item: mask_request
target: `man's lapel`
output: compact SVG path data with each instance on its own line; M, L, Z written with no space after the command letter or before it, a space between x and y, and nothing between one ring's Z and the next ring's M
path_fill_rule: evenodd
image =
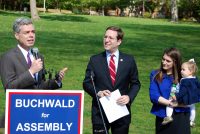
M124 58L122 54L120 53L119 52L118 66L116 74L115 86L116 85L120 77L120 74L123 73L122 70L124 66Z
M108 81L109 85L112 85L112 82L110 76L109 69L107 61L106 52L104 52L103 55L102 59L103 57L102 62L103 60L102 66L102 70L106 71L101 73L105 73L105 77L106 75L107 80L105 79L104 81Z
M28 65L26 60L23 54L19 48L17 46L15 50L17 61L18 62L20 63L17 63L23 65L25 70L29 69L28 68Z

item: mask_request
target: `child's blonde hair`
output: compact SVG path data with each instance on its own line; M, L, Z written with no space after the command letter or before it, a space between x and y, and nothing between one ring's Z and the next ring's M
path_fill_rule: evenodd
M194 60L195 59L190 59L189 61L182 63L187 65L189 70L191 71L193 76L195 76L197 74L198 70L198 68Z

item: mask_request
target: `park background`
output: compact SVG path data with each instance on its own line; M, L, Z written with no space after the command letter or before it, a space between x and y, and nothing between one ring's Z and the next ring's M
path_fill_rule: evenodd
M120 51L133 55L135 58L138 66L139 76L142 86L135 100L132 105L132 121L130 127L130 134L154 134L154 126L155 116L149 113L152 105L149 98L149 75L151 70L159 68L163 51L165 49L169 47L177 47L182 53L183 57L183 61L187 61L189 59L194 58L200 69L200 26L198 23L190 22L185 22L173 23L166 19L149 19L130 17L119 17L97 16L66 14L47 14L40 13L40 20L34 21L36 32L36 38L35 47L38 47L40 52L44 55L45 59L46 70L51 69L58 70L66 66L69 69L63 82L63 86L62 90L82 90L82 83L85 74L85 70L91 55L97 54L103 51L103 37L106 27L113 25L121 27L125 31L125 36L123 42L120 47ZM15 47L17 43L12 32L12 25L14 20L19 17L26 16L30 17L30 13L26 14L18 12L12 12L0 11L0 55L2 54L11 48ZM91 97L85 92L84 111L83 134L91 134L92 129L91 124ZM198 103L196 106L197 111L196 122L196 127L192 129L192 134L200 134L200 106ZM1 83L0 84L0 114L3 113L5 106L5 93ZM3 133L1 129L0 133Z

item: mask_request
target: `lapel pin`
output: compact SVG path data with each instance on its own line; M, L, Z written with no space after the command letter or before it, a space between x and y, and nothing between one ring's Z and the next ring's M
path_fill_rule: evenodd
M123 60L124 59L120 59L121 63Z

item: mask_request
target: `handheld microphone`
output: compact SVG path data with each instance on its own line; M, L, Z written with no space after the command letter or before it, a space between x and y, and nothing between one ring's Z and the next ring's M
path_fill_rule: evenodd
M99 109L100 113L103 123L105 131L106 134L108 134L107 129L106 127L104 118L102 112L99 100L97 94L96 87L94 81L94 79L95 75L93 71L91 71L91 77L90 75L92 83L96 97L97 102Z
M38 55L39 50L37 49L39 48L35 47L31 49L31 51L33 55L36 60L39 58ZM34 73L34 78L36 82L36 85L39 86L38 83L40 83L39 77L39 73L38 71L35 75ZM45 80L45 76L46 72L45 70L42 70L42 76Z
M35 47L33 49L32 47L32 52L34 57L35 57L36 60L39 58L38 55L39 50L37 49L39 48Z

